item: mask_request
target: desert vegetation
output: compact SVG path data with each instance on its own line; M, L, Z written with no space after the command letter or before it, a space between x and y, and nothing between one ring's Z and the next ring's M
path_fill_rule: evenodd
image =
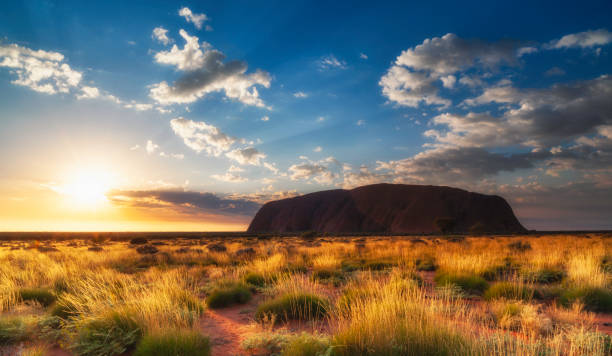
M163 355L609 355L612 349L612 234L496 236L418 236L322 237L311 232L300 236L215 236L166 239L86 239L1 241L0 251L0 354L24 355Z

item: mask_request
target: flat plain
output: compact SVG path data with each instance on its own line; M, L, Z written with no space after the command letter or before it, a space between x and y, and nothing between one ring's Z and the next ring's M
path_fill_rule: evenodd
M155 237L120 238L104 236L56 240L2 241L0 248L0 355L375 355L608 355L612 346L612 234L600 233L505 236L319 236L309 233L292 237L257 236Z

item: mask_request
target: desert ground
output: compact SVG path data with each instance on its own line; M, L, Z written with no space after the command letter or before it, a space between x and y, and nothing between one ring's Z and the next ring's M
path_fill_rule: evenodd
M308 234L293 237L255 236L158 239L144 238L124 239L106 238L0 242L0 355L384 355L608 355L612 346L612 234L601 233L506 236L400 236L337 237Z

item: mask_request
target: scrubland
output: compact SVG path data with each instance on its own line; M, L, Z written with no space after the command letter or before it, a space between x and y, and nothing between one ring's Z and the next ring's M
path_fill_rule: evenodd
M316 237L311 234L300 237L219 237L116 241L107 240L25 241L4 241L0 247L0 355L313 355L609 355L612 349L612 234L498 236L370 237Z

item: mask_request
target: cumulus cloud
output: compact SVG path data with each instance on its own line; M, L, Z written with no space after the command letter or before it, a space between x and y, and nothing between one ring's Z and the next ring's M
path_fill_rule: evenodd
M197 29L201 29L204 22L208 20L208 18L206 14L194 14L189 8L185 7L183 7L178 12L180 16L184 17L186 21L194 24L194 25Z
M180 49L175 45L168 51L161 51L155 54L155 59L158 63L175 66L179 70L185 72L172 86L165 81L152 85L150 91L150 96L160 104L165 105L180 103L191 103L213 92L223 92L228 98L237 100L247 105L266 107L260 97L256 86L262 86L266 88L270 86L271 77L268 73L260 70L247 74L247 63L240 61L232 61L224 62L226 56L221 52L212 48L207 42L200 45L198 37L190 36L185 30L180 30L180 35L186 42L184 47Z
M180 160L184 159L184 154L168 153L162 151L158 154L162 157L167 157L176 159Z
M48 94L64 93L68 93L73 89L77 88L81 81L82 73L71 68L68 64L64 62L64 56L60 53L41 50L34 50L14 44L0 45L0 67L5 67L18 77L12 83L18 85L27 87L35 91Z
M226 153L226 156L242 165L252 165L259 166L262 160L266 158L266 155L260 152L254 147L250 147L242 149L236 149Z
M463 72L471 68L479 68L485 70L492 70L502 65L516 65L518 56L525 53L525 47L520 54L518 43L513 41L486 42L475 39L463 39L452 33L443 36L424 40L422 44L406 50L401 53L379 82L384 96L391 102L402 106L417 107L421 104L446 108L451 104L450 100L440 97L439 92L440 82L444 88L453 89L457 80L456 73ZM463 77L458 81L465 85L474 86L481 83L468 77Z
M439 96L438 94L439 88L433 84L437 81L427 74L418 72L412 72L406 68L401 66L396 65L391 67L381 79L379 84L383 89L383 94L389 101L394 102L402 106L414 107L418 107L420 103L424 103L428 105L439 105L446 107L450 105L450 101Z
M207 123L194 121L180 117L170 120L171 127L176 134L182 138L185 144L192 149L197 152L205 151L209 155L218 156L230 149L236 139L222 132L216 127Z
M153 29L152 34L152 38L165 45L168 45L174 41L167 36L168 30L162 27L157 27Z
M493 68L503 63L514 64L516 60L518 44L512 41L501 41L493 43L486 42L476 39L463 39L452 33L448 33L444 36L427 39L421 44L402 52L396 60L396 65L410 68L414 70L430 72L437 76L452 74L477 65L488 68Z
M306 93L299 91L293 94L294 97L299 98L305 98L309 96Z
M223 182L236 183L240 183L248 181L248 179L237 174L228 171L225 174L221 175L215 174L210 176L215 179Z
M606 45L612 42L612 33L605 29L587 31L566 35L559 39L550 42L547 47L551 49L576 48L588 48Z
M320 146L318 146L314 148L313 151L316 152L320 152L324 149Z
M269 116L264 116L261 118L261 122L262 121L266 122L270 120Z
M219 196L213 193L207 192L199 192L180 190L163 190L114 190L109 192L107 196L111 202L117 205L150 209L168 209L177 211L182 213L195 214L199 213L227 215L254 215L260 206L260 204L251 200Z

